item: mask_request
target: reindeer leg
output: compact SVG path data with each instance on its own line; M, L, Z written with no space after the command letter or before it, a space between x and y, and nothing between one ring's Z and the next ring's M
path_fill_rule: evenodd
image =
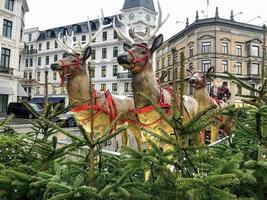
M211 144L217 141L219 133L219 127L221 126L218 125L214 125L216 126L211 126Z
M129 128L132 134L134 135L136 142L138 150L138 151L142 152L143 150L142 137L141 132L139 128L133 125L129 125Z

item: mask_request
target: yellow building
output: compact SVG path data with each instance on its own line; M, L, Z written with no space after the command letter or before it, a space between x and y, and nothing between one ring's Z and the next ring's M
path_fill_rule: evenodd
M230 89L232 94L231 101L233 103L239 103L241 98L235 96L238 94L249 95L249 92L233 83L223 71L227 71L235 75L239 78L256 87L260 84L262 61L264 27L234 21L233 11L232 10L230 20L220 18L216 7L216 13L214 18L199 19L197 11L195 21L191 24L189 24L181 31L167 40L157 51L156 56L156 72L157 76L161 75L164 70L167 74L162 85L172 84L173 79L172 76L173 63L172 48L176 48L178 52L184 51L185 55L185 63L186 69L199 70L206 71L209 67L214 66L215 70L207 86L208 91L212 85L212 79L219 77L223 79L227 84ZM187 83L185 90L187 94L191 95L194 91ZM179 56L177 56L178 60L178 72L179 70Z

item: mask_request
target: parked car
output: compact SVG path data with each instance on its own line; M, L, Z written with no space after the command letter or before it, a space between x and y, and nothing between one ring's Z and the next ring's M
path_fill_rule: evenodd
M13 115L23 117L31 119L34 118L34 115L26 108L22 102L10 102L8 106L7 113L8 115L15 114ZM30 103L29 103L32 108L36 111L40 113L44 112L43 111L43 109L38 104Z
M74 113L68 112L61 114L57 116L53 119L54 122L61 126L74 127L76 126L76 122L73 114Z

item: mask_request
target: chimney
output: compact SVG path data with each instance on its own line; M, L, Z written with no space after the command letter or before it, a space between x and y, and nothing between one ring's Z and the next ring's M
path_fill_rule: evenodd
M235 21L234 18L233 10L231 10L230 20L233 21Z
M196 14L195 21L198 21L199 20L199 16L198 11L197 9Z
M218 6L217 8L216 6L215 18L219 18Z
M186 21L186 26L190 25L189 24L189 18L187 16Z

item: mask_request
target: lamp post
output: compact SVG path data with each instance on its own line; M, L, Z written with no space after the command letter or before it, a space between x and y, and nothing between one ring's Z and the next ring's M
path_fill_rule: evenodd
M49 73L48 68L45 68L45 78L44 93L44 105L45 111L48 105L48 71Z
M257 16L252 19L246 22L247 23L248 23L256 19L261 18L261 16Z

